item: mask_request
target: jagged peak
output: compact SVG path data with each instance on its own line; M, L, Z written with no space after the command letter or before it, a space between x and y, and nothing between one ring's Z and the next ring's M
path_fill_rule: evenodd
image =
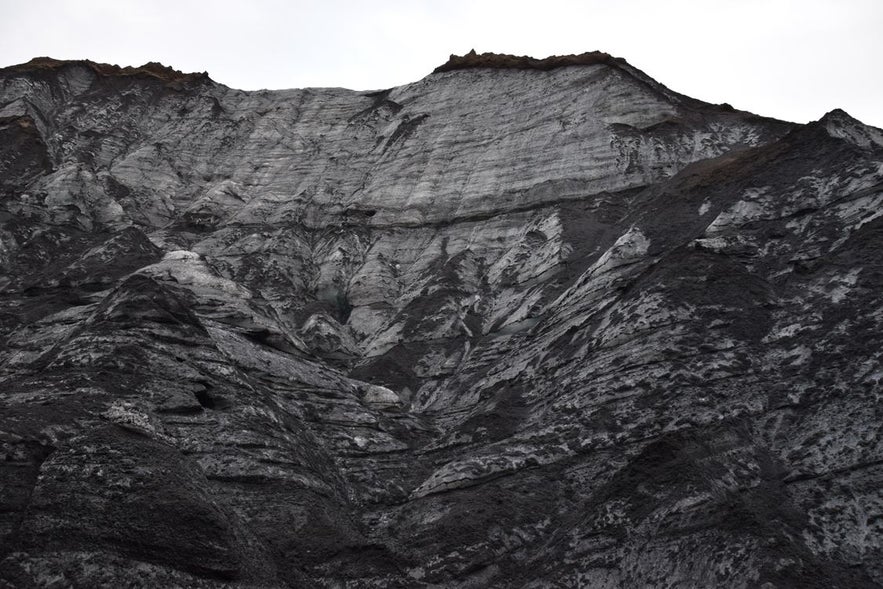
M153 78L166 83L177 83L206 80L210 79L207 72L195 73L185 73L157 62L149 62L141 66L120 66L113 64L100 63L89 60L61 60L49 57L35 57L26 63L0 68L0 73L13 74L24 74L48 71L57 71L72 66L80 66L88 68L100 77L130 77Z
M593 65L627 65L626 61L621 58L614 57L607 53L599 51L586 52L581 54L559 55L539 59L528 56L518 56L507 54L487 53L477 54L474 49L462 56L451 54L449 60L444 64L436 68L432 73L439 73L457 70L481 68L500 69L529 69L545 71L568 66Z
M817 123L823 127L831 137L845 140L861 147L869 147L873 144L883 147L883 130L867 125L850 115L842 109L836 108L823 116Z
M862 124L859 120L854 118L845 111L839 108L835 108L824 115L818 121L827 124L832 123L841 124L845 123L852 124Z

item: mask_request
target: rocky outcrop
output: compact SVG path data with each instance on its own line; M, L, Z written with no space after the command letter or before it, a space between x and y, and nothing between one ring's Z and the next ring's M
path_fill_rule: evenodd
M625 60L614 57L606 53L597 51L574 55L551 56L543 59L538 59L527 56L517 56L505 54L486 53L477 54L474 49L462 56L451 54L449 61L435 69L433 73L467 69L528 69L546 71L562 67L575 66L605 65L613 67L619 64L626 64Z
M24 74L34 76L44 72L57 75L70 68L87 68L100 77L132 77L144 79L154 79L168 83L200 81L205 81L209 80L207 73L184 73L156 62L150 62L139 67L126 66L122 67L116 65L97 63L90 60L59 60L48 57L37 57L24 64L15 65L0 69L4 74L20 75Z
M245 92L154 64L132 68L41 59L0 71L0 439L0 579L11 586L682 587L874 587L880 584L883 453L879 431L883 193L883 134L837 110L803 127L697 101L671 91L622 60L595 53L546 60L469 54L413 84L376 92L323 89Z

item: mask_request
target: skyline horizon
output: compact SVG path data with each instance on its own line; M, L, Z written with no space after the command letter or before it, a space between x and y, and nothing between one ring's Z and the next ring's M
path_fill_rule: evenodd
M258 0L248 3L223 0L208 9L196 0L157 0L148 4L124 0L44 0L38 4L0 0L5 18L0 21L0 64L15 65L40 56L134 66L156 61L182 71L204 72L228 87L245 90L338 87L362 91L400 86L422 79L452 54L462 55L471 50L540 58L598 50L623 59L674 91L713 104L728 103L740 110L799 123L815 120L838 107L866 124L883 128L883 78L873 75L883 55L883 3L867 0L722 0L711 5L694 0L626 0L614 5L596 0L551 0L540 10L530 2L390 0L376 6L342 0L310 1Z

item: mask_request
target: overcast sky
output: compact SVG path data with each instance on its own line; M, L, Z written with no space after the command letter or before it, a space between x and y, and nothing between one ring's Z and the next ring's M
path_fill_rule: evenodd
M208 71L213 80L241 89L340 86L359 90L384 88L421 79L454 53L493 51L538 57L600 50L622 57L672 89L711 102L728 102L740 109L799 122L813 121L837 106L869 124L883 128L883 0L648 0L524 1L266 0L197 2L192 0L0 0L0 66L21 63L35 56L92 60L128 66L156 60L184 71Z

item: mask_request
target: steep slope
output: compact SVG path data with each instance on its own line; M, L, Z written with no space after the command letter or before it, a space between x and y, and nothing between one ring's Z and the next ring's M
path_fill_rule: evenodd
M881 584L880 320L883 134L837 111L801 127L698 101L671 91L623 61L597 52L550 61L490 55L458 57L415 84L374 92L323 89L242 92L155 64L134 68L41 59L0 71L0 331L0 438L6 455L0 487L0 578L15 586L71 585L310 586L872 587Z

